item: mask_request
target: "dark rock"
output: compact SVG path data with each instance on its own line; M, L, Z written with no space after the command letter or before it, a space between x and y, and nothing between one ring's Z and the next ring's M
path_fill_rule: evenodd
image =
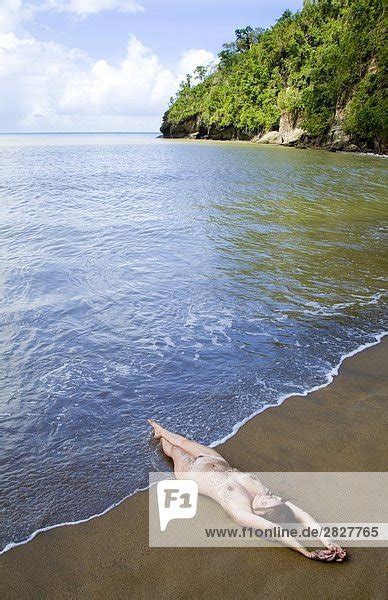
M168 119L168 111L164 114L162 123L160 130L163 136L169 138L180 138L187 137L194 134L198 137L200 137L206 134L206 130L203 126L199 115L194 116L187 119L176 124L172 124Z
M233 126L229 126L221 127L211 126L208 132L208 138L215 140L227 140L236 139L236 131Z
M178 138L189 137L195 139L231 140L251 140L256 133L245 130L239 130L233 126L227 126L221 127L213 125L210 128L205 126L202 121L200 115L193 116L176 124L172 124L169 120L168 110L164 115L160 130L163 136L167 138Z

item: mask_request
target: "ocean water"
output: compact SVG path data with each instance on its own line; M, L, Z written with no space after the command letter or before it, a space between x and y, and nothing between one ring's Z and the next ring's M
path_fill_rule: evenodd
M35 530L63 522L76 521L100 512L147 483L149 470L166 470L166 461L151 440L146 418L153 417L168 427L210 444L231 433L240 422L288 394L323 384L342 356L373 340L387 328L387 164L384 158L258 146L246 143L212 143L155 139L155 134L0 135L0 250L1 262L0 347L0 420L2 443L1 546L26 539Z

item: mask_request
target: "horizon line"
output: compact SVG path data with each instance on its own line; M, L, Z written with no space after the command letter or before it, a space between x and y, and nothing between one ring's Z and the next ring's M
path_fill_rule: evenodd
M155 131L52 131L44 132L46 131L38 132L0 132L0 135L51 135L62 134L140 134L138 133L149 134L160 133L160 131Z

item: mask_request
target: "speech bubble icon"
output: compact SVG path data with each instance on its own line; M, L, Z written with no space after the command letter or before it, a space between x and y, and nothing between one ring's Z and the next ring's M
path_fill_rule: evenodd
M161 531L165 531L168 523L174 519L186 519L193 518L197 512L198 492L198 485L196 481L190 480L184 480L168 479L157 482L157 494L159 513L160 527Z

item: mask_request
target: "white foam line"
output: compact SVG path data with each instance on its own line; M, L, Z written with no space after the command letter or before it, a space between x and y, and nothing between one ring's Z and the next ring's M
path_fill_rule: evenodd
M388 154L380 154L372 152L355 152L354 154L361 156L366 156L377 157L385 159L388 158Z
M296 396L306 396L313 392L326 387L331 383L338 374L339 370L345 359L349 358L372 346L379 344L384 337L388 334L388 330L378 334L374 334L375 340L371 342L361 345L356 349L346 354L342 355L339 362L326 376L326 381L322 384L313 387L302 392L294 392L281 396L276 404L269 404L265 405L245 418L234 426L230 433L226 435L222 438L210 444L210 447L214 447L225 442L236 434L244 424L259 414L270 408L274 408L280 406L286 399ZM22 541L18 542L9 542L0 552L1 555L16 547L24 545L33 540L39 534L54 529L66 526L72 526L85 523L91 520L102 516L121 504L136 493L147 490L149 486L142 488L138 488L100 513L94 514L87 518L76 521L65 522L44 527L36 530L29 537Z
M18 542L9 542L0 552L0 556L13 548L24 545L33 540L38 534L54 529L66 526L71 526L80 524L85 523L95 518L100 517L104 515L122 503L127 499L133 495L139 492L145 491L150 487L147 486L143 488L138 488L120 500L110 506L100 513L95 514L91 516L81 520L75 521L64 522L40 528L33 532L29 537L22 541Z
M361 345L356 349L348 353L342 355L339 362L325 377L326 381L323 383L305 390L302 392L294 392L280 396L279 400L274 404L267 404L252 413L234 426L231 432L220 439L210 444L210 447L214 447L225 442L236 434L242 426L246 424L250 420L259 414L270 408L274 408L280 406L286 399L296 396L306 396L313 392L326 387L331 384L334 379L338 374L339 370L345 359L349 358L372 346L379 344L384 337L388 335L388 331L383 332L378 334L374 334L375 340L371 342Z

